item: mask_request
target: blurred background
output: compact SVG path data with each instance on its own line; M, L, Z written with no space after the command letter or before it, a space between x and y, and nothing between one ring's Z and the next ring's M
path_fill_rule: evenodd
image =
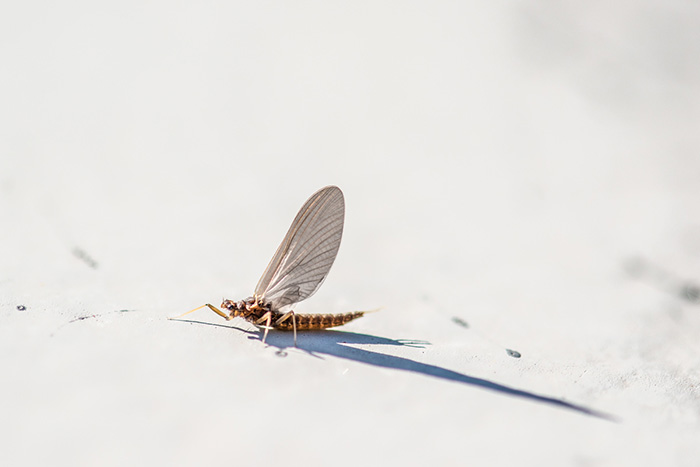
M13 466L19 462L81 465L184 461L289 463L430 462L459 465L467 458L489 464L565 465L692 465L698 458L700 360L698 290L700 279L700 5L691 2L649 0L638 2L278 2L22 2L0 6L0 345L5 376L0 395L6 426L0 435ZM346 227L340 252L330 276L316 296L299 307L302 313L383 309L340 330L370 336L431 342L420 351L400 346L380 352L605 411L623 421L617 424L423 374L375 367L377 360L333 354L338 344L320 344L321 359L283 345L289 356L283 360L241 331L164 320L202 304L248 297L301 204L318 188L339 185L346 196ZM192 318L228 325L206 310ZM502 351L507 346L523 353L517 361Z

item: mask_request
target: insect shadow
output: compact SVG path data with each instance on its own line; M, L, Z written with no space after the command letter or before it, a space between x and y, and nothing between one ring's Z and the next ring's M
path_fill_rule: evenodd
M611 421L618 421L614 416L563 400L510 387L495 382L461 373L438 366L419 362L408 358L385 354L381 352L354 347L351 345L385 345L420 348L430 345L427 341L394 339L358 333L335 330L300 332L298 349L316 357L330 356L384 368L406 371L486 389L502 394L542 403ZM271 331L267 338L267 345L277 348L277 352L286 354L286 349L293 348L293 337L288 333ZM235 329L248 334L250 339L262 340L258 332L225 325L192 320L177 320L185 322Z

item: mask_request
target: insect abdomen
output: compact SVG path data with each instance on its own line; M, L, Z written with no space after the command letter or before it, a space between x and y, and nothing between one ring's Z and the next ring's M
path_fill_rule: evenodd
M297 330L313 330L330 328L340 326L364 315L364 312L360 311L338 314L295 314ZM283 322L276 325L275 328L282 330L293 330L293 324L291 316Z

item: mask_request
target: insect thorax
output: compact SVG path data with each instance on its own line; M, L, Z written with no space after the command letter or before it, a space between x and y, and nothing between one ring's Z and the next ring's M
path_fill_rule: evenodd
M222 304L221 307L229 311L230 318L241 317L249 321L254 322L258 320L269 311L273 311L273 315L277 314L271 308L270 303L258 302L257 305L254 297L249 297L244 300L236 301L225 299Z

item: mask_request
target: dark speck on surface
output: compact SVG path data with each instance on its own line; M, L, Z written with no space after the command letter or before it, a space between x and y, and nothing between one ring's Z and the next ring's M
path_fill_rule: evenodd
M17 310L21 311L25 311L26 309L27 308L23 305L19 305L15 308L17 308Z
M692 284L686 284L684 288L683 287L684 297L689 301L695 303L700 303L700 287Z
M517 351L510 349L506 349L507 354L512 357L516 358L520 358L521 356L521 354Z
M452 320L454 323L465 328L469 328L469 324L465 321L462 319L458 317L453 317Z
M89 255L85 251L80 248L75 247L72 252L74 256L81 260L91 268L93 269L97 269L98 265L96 261Z

